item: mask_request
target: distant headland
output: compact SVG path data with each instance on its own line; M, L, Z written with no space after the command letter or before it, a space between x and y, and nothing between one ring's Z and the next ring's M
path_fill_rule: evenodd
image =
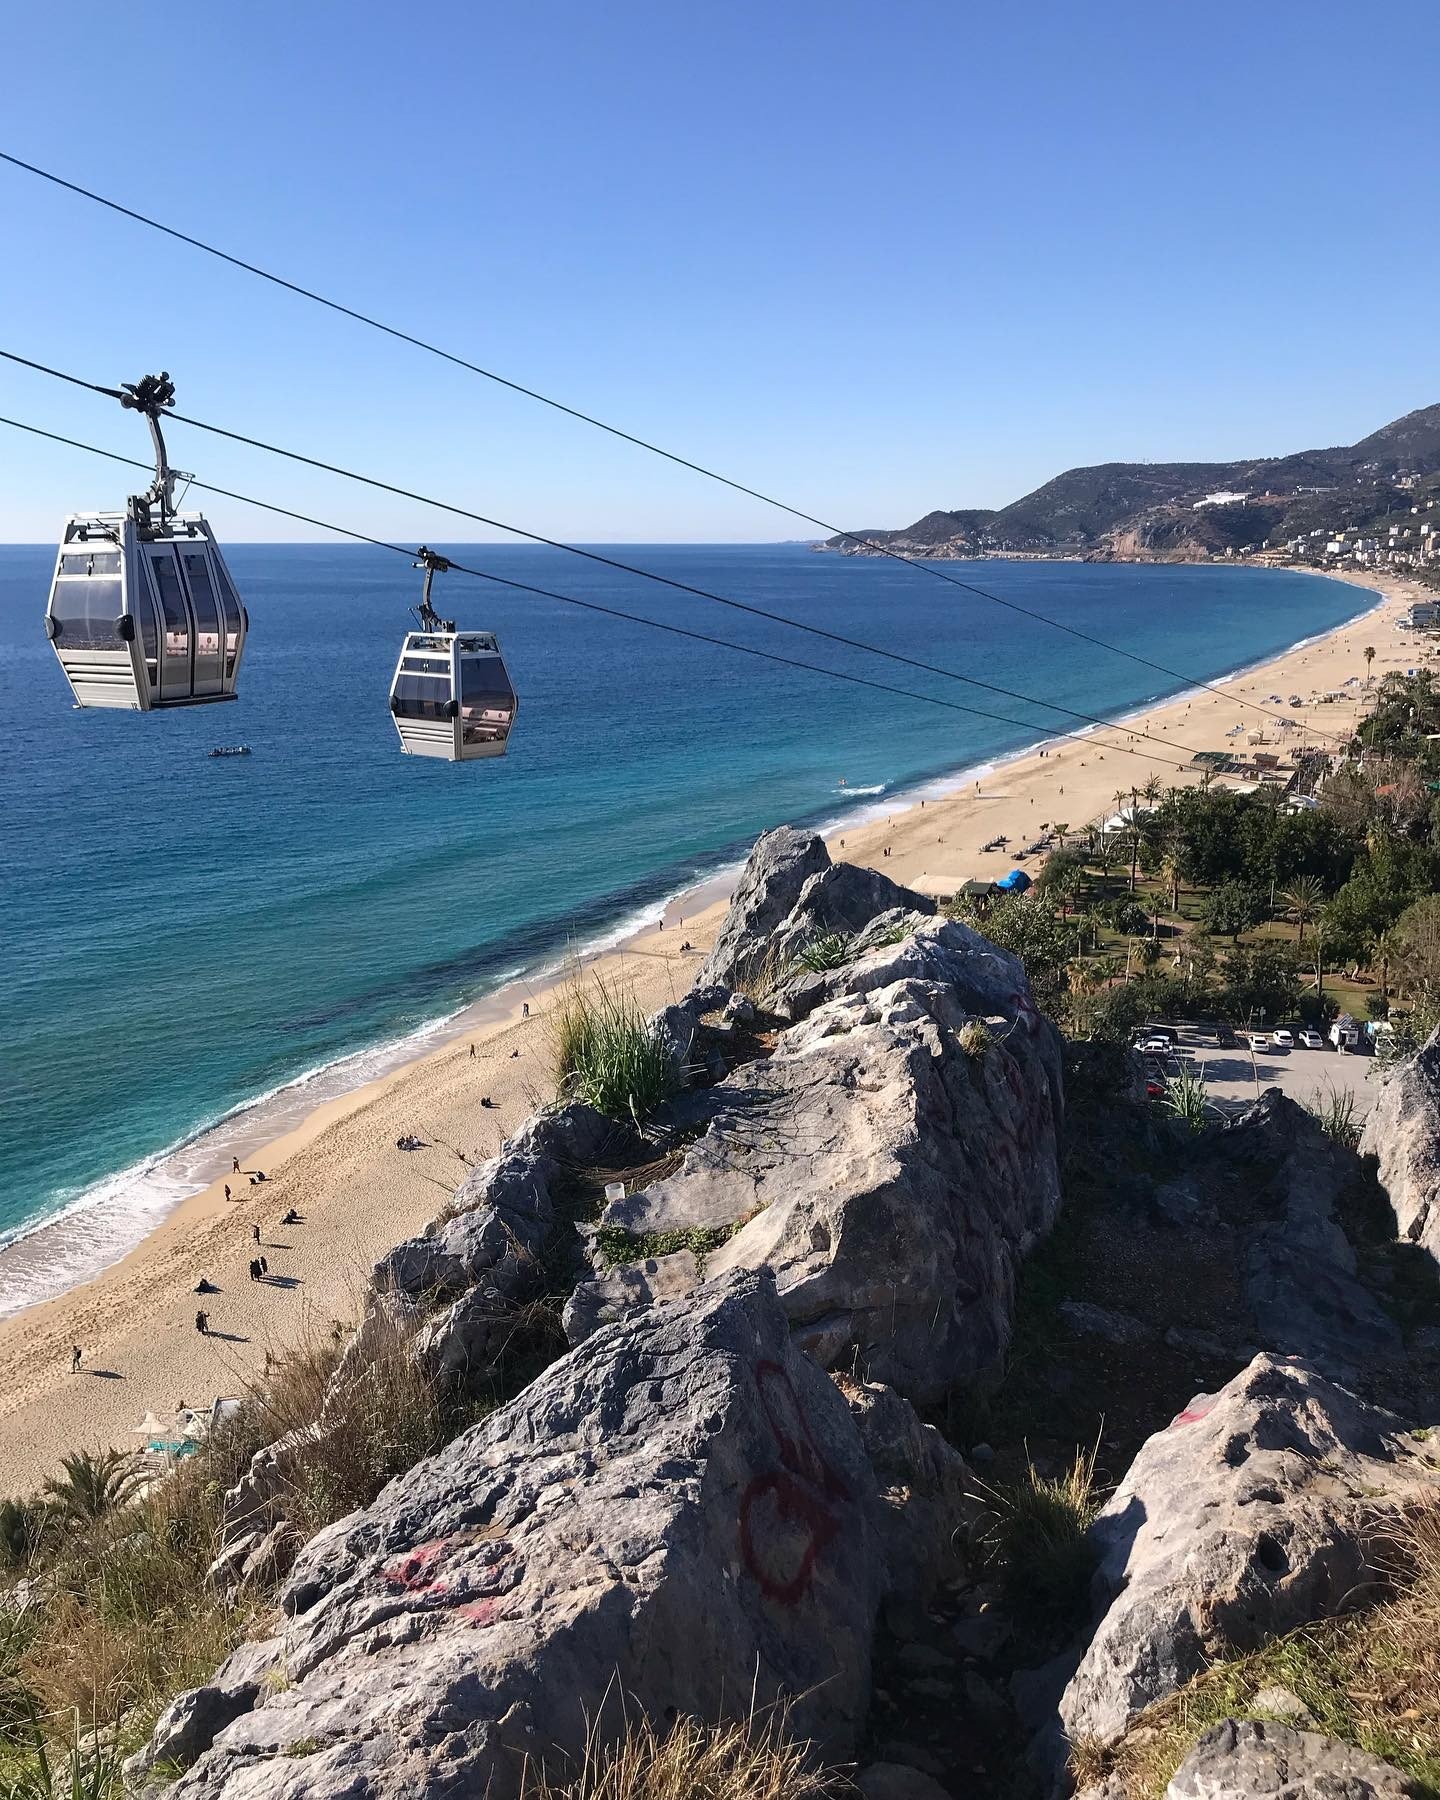
M1407 568L1440 580L1440 403L1406 414L1349 447L1299 451L1290 455L1229 462L1113 463L1070 469L1003 509L935 510L902 529L877 529L832 537L813 547L849 555L898 554L935 560L998 556L1045 556L1122 561L1203 561L1240 558L1322 567L1338 565Z

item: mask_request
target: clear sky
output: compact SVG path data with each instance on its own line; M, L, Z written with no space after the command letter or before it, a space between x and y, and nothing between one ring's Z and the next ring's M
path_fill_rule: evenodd
M900 525L933 506L1002 505L1068 465L1114 459L1231 456L1351 441L1396 415L1439 399L1440 9L1430 0L1363 9L1339 0L1225 0L1200 8L1151 0L727 0L524 0L266 0L186 9L73 0L7 9L0 146L851 527ZM186 410L574 540L756 540L808 535L793 521L331 315L0 164L0 345L109 383L168 367ZM468 539L479 529L175 428L176 465L381 535ZM47 540L71 507L119 505L129 484L99 461L0 429L0 540ZM116 449L146 452L144 426L105 402L0 365L0 411ZM223 502L206 509L232 539L314 535Z

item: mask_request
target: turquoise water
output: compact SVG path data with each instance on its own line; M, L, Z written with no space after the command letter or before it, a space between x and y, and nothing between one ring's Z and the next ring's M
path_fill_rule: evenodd
M450 576L443 610L499 632L523 705L508 757L460 767L401 757L385 699L416 579L399 558L356 546L235 546L229 556L253 622L237 704L146 716L76 711L40 627L52 549L0 548L0 913L5 1021L0 1061L0 1238L72 1207L78 1259L134 1235L176 1196L153 1159L230 1111L345 1055L416 1032L517 970L534 968L736 857L757 831L782 820L833 819L848 806L1013 752L1075 725L1052 712L983 695L533 547L470 547L468 561L647 614L1016 717L1008 726L825 680ZM1183 685L892 563L816 555L798 547L637 547L621 553L647 567L1095 713L1117 714ZM952 571L1204 679L1249 663L1365 610L1374 597L1345 585L1292 572L989 562ZM212 744L250 743L250 758L210 760Z

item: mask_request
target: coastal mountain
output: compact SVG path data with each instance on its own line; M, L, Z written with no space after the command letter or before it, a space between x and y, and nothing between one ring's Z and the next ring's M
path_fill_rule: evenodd
M1305 450L1284 456L1223 462L1113 463L1070 469L1002 509L933 510L906 528L875 530L826 540L822 548L848 554L874 554L869 544L904 553L947 557L1005 553L1059 552L1097 557L1195 558L1282 542L1311 531L1365 525L1413 506L1417 493L1440 493L1440 403L1407 414L1350 446Z

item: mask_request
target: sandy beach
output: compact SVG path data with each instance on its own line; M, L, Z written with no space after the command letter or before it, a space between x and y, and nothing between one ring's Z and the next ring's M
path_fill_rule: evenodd
M554 989L535 993L524 1018L520 1000L389 1076L323 1105L291 1132L244 1158L245 1173L226 1173L181 1205L134 1251L97 1278L0 1324L0 1494L29 1491L73 1448L140 1444L134 1428L149 1410L164 1420L175 1408L245 1391L270 1352L278 1356L302 1334L352 1320L368 1270L379 1252L425 1226L460 1182L537 1106L552 1096L547 1018ZM1252 748L1257 733L1271 753L1283 753L1302 733L1284 733L1245 705L1299 692L1307 704L1273 708L1301 724L1308 743L1346 734L1366 704L1362 685L1348 688L1344 700L1314 705L1315 696L1422 661L1421 640L1392 629L1410 601L1429 592L1410 582L1379 574L1360 583L1384 598L1379 608L1242 676L1151 709L1122 729L1061 741L944 793L929 793L832 833L831 852L932 893L950 893L972 875L999 876L1012 864L982 845L1003 833L1015 848L1060 821L1073 831L1114 810L1114 794L1157 775L1167 787L1199 780L1195 751ZM672 904L663 921L596 959L592 966L652 1011L684 993L724 911L712 888ZM211 1336L197 1334L194 1315L202 1305L211 1317ZM263 1253L269 1277L251 1281L248 1262ZM81 1372L69 1373L74 1345L84 1350ZM220 1290L201 1298L194 1290L203 1277ZM426 1147L403 1151L396 1141L409 1135ZM1367 644L1378 652L1369 672L1361 654ZM279 1223L292 1208L302 1223Z

